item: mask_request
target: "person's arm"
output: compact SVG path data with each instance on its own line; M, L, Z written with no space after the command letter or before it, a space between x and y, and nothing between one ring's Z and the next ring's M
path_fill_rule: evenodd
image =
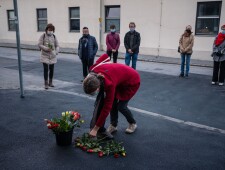
M190 39L191 37L190 43L185 49L186 52L192 49L194 44L194 36L192 34L191 36Z
M179 45L181 53L184 52L183 41L183 34L182 34L179 40Z
M48 52L50 51L50 48L45 46L44 43L44 34L42 34L39 39L38 45L41 50Z
M137 41L135 45L134 43L132 50L131 48L132 52L136 51L139 47L140 46L141 38L139 33L137 33Z
M94 55L93 58L96 54L98 49L98 45L96 40L94 36L93 38L93 47L94 45L93 49L94 47L93 53L94 51Z
M115 51L116 50L118 50L120 45L120 37L118 33L117 36L118 34L118 39L116 47Z
M55 47L56 55L58 55L59 51L59 45L58 40L55 35Z
M127 37L128 35L127 32L124 38L124 45L126 49L126 50L130 49L129 44L128 46Z
M109 34L107 34L106 39L107 50L108 49L110 52L112 49L112 48L109 42Z
M115 86L111 85L111 87L109 88L107 88L106 92L105 90L106 96L104 100L104 105L100 113L100 115L96 123L96 126L101 127L104 123L111 110L113 104L115 93Z

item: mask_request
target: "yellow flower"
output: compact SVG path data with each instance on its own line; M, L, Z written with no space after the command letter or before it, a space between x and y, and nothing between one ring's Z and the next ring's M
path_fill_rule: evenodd
M68 113L70 112L66 111L66 115L70 114Z
M82 123L84 123L84 120L79 121Z

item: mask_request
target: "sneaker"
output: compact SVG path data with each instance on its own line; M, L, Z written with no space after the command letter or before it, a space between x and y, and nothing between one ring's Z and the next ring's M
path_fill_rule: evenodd
M137 126L136 124L129 124L128 128L125 130L125 132L130 134L134 132L136 130Z
M114 139L113 134L112 136L109 132L105 131L106 132L98 132L97 134L97 138L101 139L105 138L103 139L109 140Z
M184 73L180 73L179 77L184 77Z
M211 84L214 85L217 83L213 81L212 80Z
M225 84L220 82L220 83L217 85L222 86Z
M107 132L109 132L111 134L117 131L117 127L114 126L110 124L111 125L107 128Z

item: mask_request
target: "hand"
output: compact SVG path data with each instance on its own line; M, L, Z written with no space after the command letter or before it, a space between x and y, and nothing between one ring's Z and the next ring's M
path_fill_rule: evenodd
M114 49L112 49L113 54L115 52L117 51Z
M49 52L53 51L52 50L51 48L47 47L46 51Z
M99 127L95 125L93 129L89 132L89 135L95 137L97 136L97 133L99 129Z
M97 136L97 131L94 129L92 129L89 133L90 136L95 137Z
M129 54L130 53L133 53L131 49L128 49Z

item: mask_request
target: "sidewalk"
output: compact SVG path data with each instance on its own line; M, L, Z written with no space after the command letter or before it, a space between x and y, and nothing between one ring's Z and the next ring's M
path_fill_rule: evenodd
M167 57L159 56L145 55L139 54L138 59L139 61L154 62L160 63L173 64L180 64L180 59L178 58ZM211 61L199 60L195 59L191 59L191 65L194 66L209 67L213 67L213 62ZM62 53L71 54L77 54L77 49L67 48L60 48L60 52ZM38 50L39 52L39 48L38 47L33 45L29 45L21 44L21 48L23 49L32 50ZM10 43L0 43L0 47L3 47L16 48L16 44ZM118 55L120 59L124 58L124 53L119 53L119 55ZM98 51L97 54L97 56L99 56L105 52L103 51Z

